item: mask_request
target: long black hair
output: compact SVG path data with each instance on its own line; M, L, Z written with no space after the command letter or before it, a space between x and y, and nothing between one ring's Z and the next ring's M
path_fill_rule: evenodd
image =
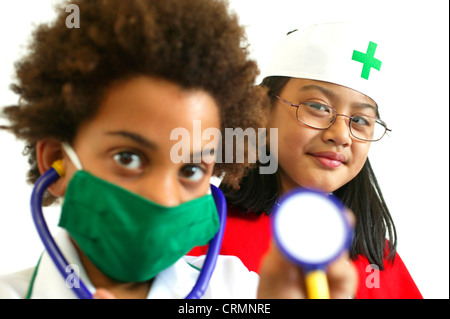
M384 270L384 258L392 263L396 254L397 238L395 226L368 158L363 167L356 177L332 193L355 214L356 220L354 235L350 251L350 255L353 260L358 259L358 256L366 256L371 264L376 264L380 270ZM239 191L225 184L220 187L224 193L229 204L237 208L245 214L269 214L277 199L281 194L281 182L278 174L259 174L259 168L257 167L248 172L241 182ZM261 86L267 88L272 106L277 96L289 80L289 77L268 77L263 80Z

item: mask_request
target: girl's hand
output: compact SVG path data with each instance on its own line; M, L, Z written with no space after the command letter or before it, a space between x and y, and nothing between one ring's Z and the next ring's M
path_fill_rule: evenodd
M305 283L305 272L299 267L288 260L282 254L274 242L272 242L271 246L263 261L260 273L260 282L258 290L258 299L305 299L308 297ZM346 251L336 260L328 266L327 272L328 282L330 293L330 298L335 299L346 299L354 297L356 291L358 276L356 269L350 259Z
M308 297L306 288L304 271L297 265L288 260L280 251L275 242L273 240L270 248L263 260L260 273L260 281L258 291L258 298L264 299L268 298L273 299L304 299ZM358 280L358 274L356 269L349 257L348 251L345 251L341 256L328 266L327 271L328 284L330 293L330 298L335 299L344 299L353 298L356 292ZM354 214L347 209L346 214L350 224L354 225L355 221Z

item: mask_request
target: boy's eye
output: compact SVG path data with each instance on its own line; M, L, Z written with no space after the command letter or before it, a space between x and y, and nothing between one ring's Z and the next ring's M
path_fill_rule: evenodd
M136 154L131 152L120 152L113 157L116 162L117 163L121 166L128 169L138 169L142 167L142 161L139 155Z
M181 168L179 173L182 178L187 179L190 181L197 181L201 180L204 176L205 174L205 170L198 166L192 165L188 165Z

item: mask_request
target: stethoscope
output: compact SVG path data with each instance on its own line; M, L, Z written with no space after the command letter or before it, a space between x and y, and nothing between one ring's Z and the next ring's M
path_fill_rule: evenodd
M69 264L61 252L54 240L49 230L43 215L42 208L42 200L45 191L65 173L62 165L62 161L58 161L53 164L51 168L42 175L36 182L32 192L31 201L31 209L34 222L40 237L48 253L61 275L66 279ZM215 186L211 184L211 190L218 212L220 225L217 233L210 243L204 263L196 283L189 294L187 295L186 299L200 299L206 291L213 273L221 247L225 228L226 221L227 207L225 198L222 192ZM92 299L92 294L75 272L70 275L80 284L73 288L76 295L81 299Z
M275 242L281 251L287 258L301 267L305 272L305 281L308 298L313 299L326 299L330 298L329 290L326 272L327 266L341 255L343 251L349 249L352 238L352 229L345 215L345 207L335 196L317 191L305 189L296 189L284 195L273 209L272 216L272 228Z

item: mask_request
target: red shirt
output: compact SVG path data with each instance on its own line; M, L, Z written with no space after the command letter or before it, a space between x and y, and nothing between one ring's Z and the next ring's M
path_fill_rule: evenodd
M236 256L241 259L245 266L251 271L259 272L260 263L265 252L268 250L271 239L270 216L262 214L258 216L254 215L243 215L234 209L229 209L223 242L221 250L221 255L231 255ZM383 271L376 269L372 269L369 262L366 257L360 256L354 262L359 274L359 284L355 298L360 299L422 299L422 296L399 255L397 253L393 265L385 261ZM189 254L196 256L206 254L207 246L194 248Z

